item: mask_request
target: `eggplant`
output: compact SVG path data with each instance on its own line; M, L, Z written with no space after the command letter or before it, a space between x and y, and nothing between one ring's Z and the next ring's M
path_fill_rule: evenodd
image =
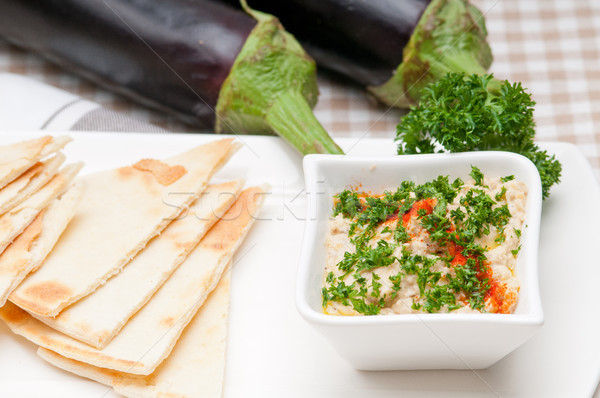
M279 18L284 27L296 37L307 51L320 65L349 77L363 85L380 85L390 78L393 71L402 61L402 52L419 20L430 0L288 0L284 1L272 0L246 0L250 7L273 14ZM240 0L225 0L231 4L241 6Z
M279 18L285 29L295 36L320 67L339 73L365 86L378 99L390 106L407 107L417 104L423 88L429 83L440 78L449 72L459 72L484 74L492 63L492 53L486 40L487 34L484 18L480 11L466 0L240 0L221 0L240 7L249 7L275 15Z
M203 129L213 129L218 133L249 134L279 134L302 153L343 153L311 113L318 96L315 62L273 16L249 9L245 11L214 0L105 0L101 1L79 0L1 0L0 5L0 36L14 44L40 54L49 60L128 97L152 107L174 113L186 122Z

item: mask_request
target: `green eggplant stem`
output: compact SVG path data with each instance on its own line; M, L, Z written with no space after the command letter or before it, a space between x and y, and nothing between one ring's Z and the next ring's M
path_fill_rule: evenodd
M304 155L314 153L344 154L344 153L328 134L316 118L311 108L302 94L296 90L289 90L279 95L267 112L266 117L267 124L280 136L288 142Z

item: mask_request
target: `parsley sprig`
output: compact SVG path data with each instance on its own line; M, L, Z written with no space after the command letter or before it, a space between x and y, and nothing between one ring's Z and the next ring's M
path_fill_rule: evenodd
M398 154L499 150L518 153L530 159L536 166L541 178L544 199L548 197L551 186L560 181L562 166L554 156L541 149L534 143L535 127L533 112L535 103L520 83L499 82L490 75L475 75L467 76L463 73L451 73L426 87L417 107L412 107L409 113L403 117L397 129Z

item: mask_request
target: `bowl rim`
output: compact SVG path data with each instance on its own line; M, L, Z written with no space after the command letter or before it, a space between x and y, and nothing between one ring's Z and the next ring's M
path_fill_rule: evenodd
M516 153L500 151L475 152L426 154L383 156L336 155L313 154L304 157L303 166L307 199L307 214L311 214L316 203L317 171L329 162L338 162L365 166L386 163L405 165L426 162L444 163L449 162L474 162L480 159L494 157L504 161L512 161L522 165L523 169L536 183L528 187L528 200L531 204L526 217L526 222L535 224L528 226L528 243L531 248L528 254L528 262L534 263L529 273L528 289L532 289L530 308L529 312L514 314L492 314L488 313L466 314L440 313L426 314L391 314L372 316L340 316L330 315L314 310L308 302L307 295L310 276L310 266L312 254L308 250L317 238L318 222L306 216L305 226L297 272L295 295L296 307L301 316L307 321L316 325L332 327L363 327L375 325L404 325L420 323L434 324L453 323L473 323L533 326L542 326L544 317L540 294L538 254L542 196L540 177L536 167L528 158Z

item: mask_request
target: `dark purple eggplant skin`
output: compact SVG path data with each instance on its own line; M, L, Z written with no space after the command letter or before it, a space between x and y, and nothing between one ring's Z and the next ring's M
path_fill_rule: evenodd
M178 115L185 121L201 128L212 129L215 119L214 111L222 84L227 77L239 52L256 23L254 19L238 8L210 0L0 0L0 37L16 45L38 53L52 61L125 95L162 110L168 110Z
M316 61L319 66L335 71L363 85L380 85L389 79L403 59L403 50L430 0L247 0L248 5L252 8L272 14L279 18L284 28L298 39L306 50ZM239 4L239 0L221 0L230 4Z

